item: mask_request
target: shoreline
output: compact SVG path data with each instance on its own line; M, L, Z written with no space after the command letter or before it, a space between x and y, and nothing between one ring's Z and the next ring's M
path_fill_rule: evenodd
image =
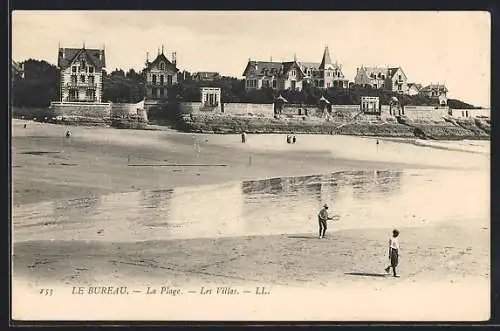
M431 150L432 155L440 156L443 160L423 161L411 155L419 149L410 142L402 144L408 156L388 154L386 158L383 153L393 153L395 143L384 143L380 150L375 150L375 144L368 138L345 136L304 136L294 145L285 144L280 135L251 135L247 144L242 145L237 135L196 135L171 131L116 130L108 128L72 127L72 138L63 138L67 126L33 122L23 129L23 121L14 120L12 130L12 183L14 204L24 204L64 198L81 197L118 192L128 192L140 190L153 190L181 186L213 184L229 181L241 181L290 176L301 176L313 174L327 174L338 171L353 169L470 169L478 163L464 164L460 158L461 152L449 151L437 154ZM353 143L366 150L369 154L346 152L340 145ZM316 145L325 139L339 140L333 147ZM128 164L177 164L180 166L158 166L132 167ZM182 166L182 164L227 164L225 167ZM200 148L199 154L193 147L193 137L197 138Z

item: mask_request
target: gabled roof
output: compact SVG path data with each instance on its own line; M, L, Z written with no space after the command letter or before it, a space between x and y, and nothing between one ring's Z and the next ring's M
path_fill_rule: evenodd
M295 68L299 69L299 73L302 75L306 75L305 74L302 69L300 65L295 61L290 61L292 62L283 62L283 69L282 73L285 74L289 72L293 67L297 67Z
M401 68L402 67L391 67L393 68L388 68L388 73L390 78L393 78L395 74L396 74L398 70L402 70L401 71L404 75L404 73Z
M58 68L64 69L68 67L77 59L82 55L84 55L88 61L98 69L104 68L106 67L105 60L105 52L103 49L69 48L60 48L58 56Z
M164 54L165 53L161 53L157 55L157 57L151 62L147 62L146 65L146 70L151 68L152 67L157 65L161 62L163 61L164 62L166 67L170 67L172 70L176 72L180 70L172 63L172 62L168 60Z
M326 65L332 65L331 60L329 53L328 46L326 46L324 52L323 57L321 63L319 67L320 69L324 69Z

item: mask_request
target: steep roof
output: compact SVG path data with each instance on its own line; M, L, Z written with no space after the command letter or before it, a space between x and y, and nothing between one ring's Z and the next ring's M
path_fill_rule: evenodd
M320 69L324 69L326 65L332 65L331 60L329 53L328 45L327 47L326 45L323 56L321 63L319 67Z
M71 48L60 48L58 56L58 68L64 69L71 65L71 64L83 54L86 58L91 63L98 69L104 68L106 67L105 58L105 52L103 49Z
M386 69L388 70L389 76L391 78L393 78L395 74L396 74L398 70L402 70L400 71L404 73L403 74L405 73L403 72L401 67L394 67Z
M281 62L259 61L249 61L244 71L243 76L246 76L250 68L252 67L256 69L256 74L260 76L270 76L280 74L282 69L283 64Z
M362 67L361 70L364 70L369 78L374 78L370 76L373 74L374 76L383 75L387 76L389 74L388 69L389 68L377 67Z
M295 61L292 61L288 62L283 62L283 69L282 73L284 74L286 73L294 67L295 67L300 70L299 71L301 75L304 75L304 73L300 65Z
M303 68L307 68L315 70L319 70L321 63L313 62L298 62L301 67Z
M152 67L157 65L162 61L164 62L166 67L170 67L172 70L176 72L180 70L172 63L172 62L167 59L163 52L159 54L158 54L156 58L151 62L147 62L146 65L146 70L151 68Z

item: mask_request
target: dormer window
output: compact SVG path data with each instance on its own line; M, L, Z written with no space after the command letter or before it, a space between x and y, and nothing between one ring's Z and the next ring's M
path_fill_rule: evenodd
M80 78L81 82L84 83L85 81L85 75L81 75Z
M89 73L94 73L94 67L91 66L87 69L89 69Z
M76 66L72 66L72 72L75 73L77 72L77 67Z
M164 62L160 62L159 68L161 69L159 70L164 70L165 68L165 63Z

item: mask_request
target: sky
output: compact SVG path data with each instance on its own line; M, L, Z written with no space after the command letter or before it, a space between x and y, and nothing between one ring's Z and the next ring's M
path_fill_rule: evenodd
M291 61L296 56L298 61L320 62L326 45L333 61L342 65L344 76L352 82L356 73L356 68L362 66L401 66L409 81L425 85L444 82L449 90L448 97L460 99L478 106L490 107L490 16L488 12L443 11L415 12L387 12L271 11L14 11L12 15L12 58L18 62L31 58L57 64L58 47L82 47L84 41L87 48L105 48L108 72L118 68L125 70L132 68L138 71L143 69L147 51L152 61L163 45L165 54L170 60L172 51L177 53L177 65L180 70L197 71L216 71L222 74L241 78L248 60Z

